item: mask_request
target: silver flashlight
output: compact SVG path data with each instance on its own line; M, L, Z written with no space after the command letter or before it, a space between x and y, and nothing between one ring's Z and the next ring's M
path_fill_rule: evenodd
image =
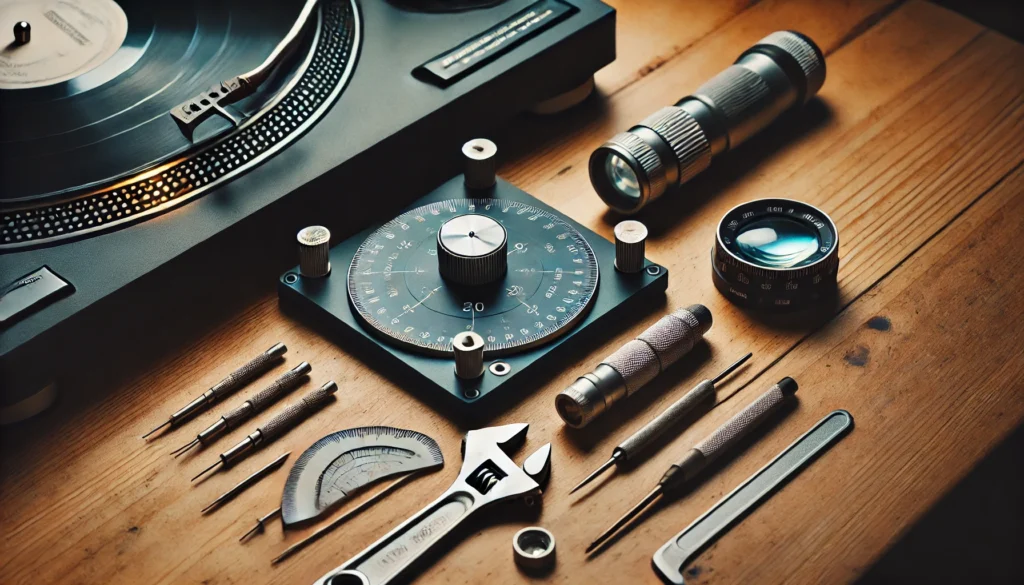
M807 103L823 85L826 73L824 56L815 43L803 34L791 31L779 31L769 35L744 52L735 63L673 106L663 108L625 132L616 135L592 153L589 164L590 179L596 191L609 207L626 214L633 214L669 190L683 184L708 167L715 157L739 145L774 121L784 112Z

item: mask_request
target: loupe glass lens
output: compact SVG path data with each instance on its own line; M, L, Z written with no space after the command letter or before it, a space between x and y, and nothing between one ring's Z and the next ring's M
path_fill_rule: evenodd
M764 267L775 268L790 268L799 266L815 255L821 245L818 235L810 226L784 217L768 217L753 222L742 228L736 238L736 243L741 254L749 261Z
M615 190L625 197L636 200L641 199L641 189L639 181L636 174L630 167L626 161L616 154L610 153L607 157L605 163L605 171L607 176Z

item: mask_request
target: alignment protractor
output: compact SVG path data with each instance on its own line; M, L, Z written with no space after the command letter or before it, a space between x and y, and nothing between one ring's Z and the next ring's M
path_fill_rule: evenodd
M281 508L283 525L288 528L311 521L329 512L356 491L383 478L443 466L443 456L435 440L419 432L383 426L371 426L344 430L323 437L302 453L290 471L284 489Z
M348 273L348 294L360 318L384 339L423 353L450 356L452 337L463 331L473 331L485 338L485 357L509 355L549 341L568 331L587 311L598 286L599 267L594 251L584 236L560 217L532 205L511 200L462 198L442 201L415 208L384 224L364 241L355 254Z
M338 340L374 361L400 386L444 398L464 413L493 409L514 398L535 387L537 380L569 366L576 358L572 354L662 302L668 279L667 269L643 258L643 238L622 249L633 255L616 264L617 245L500 178L481 179L478 160L466 176L457 176L420 198L397 216L331 246L329 238L312 245L299 239L301 263L282 275L278 286L282 308L330 333L340 333ZM311 226L306 229L325 234L330 226Z

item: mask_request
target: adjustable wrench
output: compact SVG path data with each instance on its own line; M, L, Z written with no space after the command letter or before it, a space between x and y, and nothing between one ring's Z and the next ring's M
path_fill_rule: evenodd
M550 445L545 445L528 458L521 469L506 455L523 444L530 425L519 423L470 431L464 439L462 446L464 462L457 479L440 497L363 551L317 580L316 585L384 585L399 577L422 556L475 512L497 502L518 498L539 498L550 469Z

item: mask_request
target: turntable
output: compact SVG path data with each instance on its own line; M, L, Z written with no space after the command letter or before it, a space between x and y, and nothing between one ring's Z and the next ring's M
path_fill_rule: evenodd
M104 341L114 340L120 324L173 295L183 269L231 261L219 255L217 242L237 236L250 238L253 253L284 247L280 242L252 238L242 227L259 219L308 206L362 217L372 212L353 195L373 176L389 172L398 157L416 160L403 185L387 192L394 204L411 201L417 192L407 182L441 180L457 162L452 146L535 104L578 87L614 58L614 11L597 0L458 0L451 2L408 0L235 0L161 3L138 0L0 0L0 370L5 381L0 406L15 404L59 376L61 354L85 351L96 341L96 323L105 324ZM273 237L293 235L295 226L283 224Z

